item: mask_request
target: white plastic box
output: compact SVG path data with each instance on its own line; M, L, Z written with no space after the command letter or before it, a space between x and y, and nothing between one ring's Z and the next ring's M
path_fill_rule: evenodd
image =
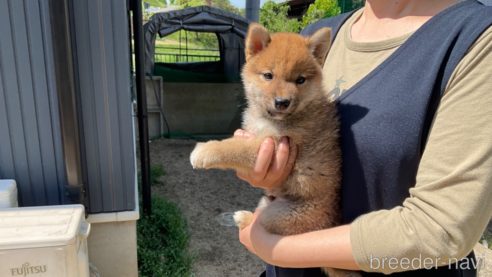
M0 209L0 276L59 277L89 277L89 267L87 245L87 238L90 232L90 224L85 221L84 207L80 205L66 205L60 206L31 207Z
M0 209L5 208L17 207L18 206L17 197L17 186L15 181L13 180L0 180Z

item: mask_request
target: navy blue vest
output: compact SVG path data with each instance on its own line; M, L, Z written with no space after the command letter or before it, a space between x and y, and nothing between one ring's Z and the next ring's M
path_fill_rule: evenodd
M492 7L487 7L475 1L465 1L446 9L429 20L422 26L388 58L359 82L336 99L341 123L340 131L343 160L342 197L343 223L350 223L358 216L381 209L391 209L402 204L409 195L409 189L415 186L417 170L431 124L442 94L453 71L471 45L492 23ZM476 276L476 270L464 270L443 267L433 270L420 270L394 274L391 276L417 276L421 277L460 276ZM267 266L267 270L261 275L269 277L311 277L324 276L319 269L289 269ZM332 27L332 40L335 38L342 24L350 17L351 13L316 22L306 27L300 34L307 36L324 27ZM384 276L376 273L364 273L364 276Z

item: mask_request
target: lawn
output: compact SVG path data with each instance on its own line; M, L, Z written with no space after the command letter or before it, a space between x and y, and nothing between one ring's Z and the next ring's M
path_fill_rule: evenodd
M181 31L181 37L179 31L163 38L156 38L155 62L166 62L170 63L183 62L212 61L217 61L220 59L220 55L218 41L215 34L209 33L186 32L187 34L187 40L185 35L185 31Z
M216 35L212 33L203 33L187 31L179 31L165 37L161 38L158 35L155 42L155 62L172 63L183 62L218 61L220 60L219 44ZM187 33L188 40L186 43L186 38L185 33ZM132 41L132 49L134 49L133 40Z

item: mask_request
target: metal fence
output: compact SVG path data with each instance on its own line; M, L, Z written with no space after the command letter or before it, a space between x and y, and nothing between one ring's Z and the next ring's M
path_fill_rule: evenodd
M156 47L155 54L154 58L156 63L160 62L165 63L191 62L210 61L220 61L220 50L216 49L193 49L173 47Z

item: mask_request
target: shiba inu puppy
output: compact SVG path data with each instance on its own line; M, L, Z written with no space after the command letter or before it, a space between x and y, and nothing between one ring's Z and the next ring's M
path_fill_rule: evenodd
M252 23L246 39L246 62L242 73L248 106L243 115L243 128L257 137L253 140L235 138L198 144L190 156L192 167L201 169L218 168L245 171L253 167L261 144L265 138L272 137L277 146L283 136L289 137L291 147L296 144L298 148L298 156L294 167L285 183L279 187L265 191L267 197L262 198L259 208L263 209L259 217L260 223L271 233L283 235L293 235L333 227L340 224L339 194L341 179L341 152L339 146L338 123L335 104L328 100L322 84L322 66L330 46L331 32L330 28L324 28L307 38L291 33L281 33L270 35L262 25ZM239 227L243 228L251 223L253 213L246 211L235 212L234 218ZM346 276L361 276L356 272L325 268L325 272L331 277Z

